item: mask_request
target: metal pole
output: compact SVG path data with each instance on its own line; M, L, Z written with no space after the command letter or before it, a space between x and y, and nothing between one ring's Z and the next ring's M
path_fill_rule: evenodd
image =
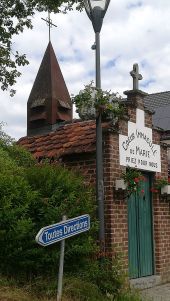
M95 35L96 51L96 87L100 89L101 87L101 79L100 64L100 32L96 32Z
M104 251L105 242L105 238L104 217L104 194L103 173L103 160L102 139L102 130L101 119L101 115L100 111L98 115L96 118L96 193L98 208L99 228L99 239L100 247L101 251ZM96 49L96 88L101 88L101 84L100 63L100 33L96 31L95 35Z
M64 259L65 242L65 241L65 239L61 241L60 257L59 267L58 280L57 298L57 301L61 301L62 295L62 289L63 275ZM62 220L64 221L68 218L65 216L63 216Z

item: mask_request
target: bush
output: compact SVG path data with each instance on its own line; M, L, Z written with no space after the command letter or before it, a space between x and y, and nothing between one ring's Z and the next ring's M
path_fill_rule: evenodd
M6 274L15 274L30 277L40 274L52 274L56 272L59 256L59 250L60 244L55 244L44 248L38 245L35 241L35 237L38 231L44 226L58 222L62 219L62 215L65 214L70 218L83 214L90 214L92 221L91 231L81 234L66 241L65 266L65 270L71 270L75 262L75 272L83 267L88 257L95 249L94 235L93 234L96 230L97 224L94 217L95 208L94 201L91 190L85 186L81 177L76 176L67 170L57 166L51 166L47 164L40 166L35 165L34 161L27 152L15 145L10 145L4 144L0 149L0 246L0 270Z
M89 214L91 218L91 230L66 240L64 270L69 276L65 288L65 292L74 298L78 298L82 301L103 301L107 300L106 293L109 293L114 296L118 295L121 290L124 280L122 276L118 257L113 260L107 259L100 261L93 259L97 253L98 249L96 245L96 236L98 225L95 217L96 207L92 190L84 184L83 178L57 165L50 165L46 163L40 165L34 164L36 163L30 154L12 142L9 137L2 136L0 131L0 174L0 266L1 273L9 276L13 275L21 281L30 280L35 283L33 280L40 276L38 279L51 277L56 280L56 276L58 269L60 250L60 242L46 247L39 246L35 241L35 236L42 227L61 221L63 215L67 215L69 219L84 214ZM47 290L49 295L53 293L55 285L53 285ZM35 288L38 284L37 280Z
M117 296L121 291L126 279L125 274L122 269L121 263L121 259L117 256L113 257L115 258L100 258L100 260L92 260L86 270L85 277L88 280L99 288L102 293L106 295L107 294L111 295L113 297Z
M75 278L71 277L72 278L66 278L64 282L64 296L71 298L71 300L76 301L80 300L81 301L108 301L110 300L106 297L108 296L103 295L97 285L94 284L89 282L89 281L82 279Z

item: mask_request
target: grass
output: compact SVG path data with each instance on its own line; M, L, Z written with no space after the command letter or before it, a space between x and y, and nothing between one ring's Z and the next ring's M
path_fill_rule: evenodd
M46 281L38 278L36 282L29 284L25 285L22 287L16 284L14 279L8 280L2 277L0 279L0 301L56 301L56 294L57 296L56 288L56 284L53 280L50 285L50 279ZM94 301L107 301L108 299L101 295L97 287L93 285L74 278L71 280L69 277L66 282L64 295L61 301L87 301L85 300Z
M142 301L142 300L138 293L134 292L128 292L123 294L122 295L122 296L117 297L115 301Z
M89 282L79 279L73 277L71 278L67 278L65 281L64 293L67 298L71 297L71 300L76 301L107 301L111 300L102 294L97 286Z
M18 285L14 279L8 279L4 277L0 277L0 301L56 301L56 297L46 297L48 296L43 297L40 293L40 296L38 296L38 290L35 294L35 290L33 288L33 292L30 285L25 285L22 287ZM71 301L68 299L63 299L63 301Z
M0 301L56 301L56 297L49 298L43 297L37 297L34 295L27 292L24 288L10 287L11 286L7 287L8 286L4 287L0 287ZM64 301L73 301L67 298L66 298L61 299Z
M48 298L42 298L40 299L33 295L29 293L24 289L12 286L1 286L0 289L0 301L41 301L53 301L57 299L55 298L50 299Z
M29 283L22 287L16 284L15 278L9 280L3 277L0 277L0 301L56 301L57 297L56 288L56 281L48 279L44 280L40 278L33 283ZM71 279L70 277L65 279L64 290L62 301L110 301L114 298L109 298L101 294L97 286L91 283L72 277ZM138 294L128 291L121 294L122 295L113 300L115 301L142 301Z
M0 288L0 301L38 301L38 299L28 294L22 289L20 289L16 287L4 286L6 287L2 286Z

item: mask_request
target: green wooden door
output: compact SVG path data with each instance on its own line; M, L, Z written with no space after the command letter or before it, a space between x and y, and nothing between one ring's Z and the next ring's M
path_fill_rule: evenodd
M151 275L153 274L153 249L152 226L152 208L150 188L150 176L145 174L146 181L142 184L142 188L145 192L133 193L128 200L128 242L129 264L129 272L130 278L138 278Z

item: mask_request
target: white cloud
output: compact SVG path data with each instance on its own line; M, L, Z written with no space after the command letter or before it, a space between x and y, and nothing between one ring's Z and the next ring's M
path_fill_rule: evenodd
M122 94L125 90L132 88L132 79L129 74L134 63L138 62L143 78L143 83L140 83L143 90L149 93L170 90L169 80L170 74L170 44L169 40L170 32L170 4L169 0L142 0L138 1L134 0L121 0L117 1L111 1L106 15L104 21L101 33L101 65L102 87ZM91 46L94 42L95 37L91 23L85 12L79 13L74 11L64 15L51 15L53 23L58 26L51 29L51 40L64 77L70 93L77 93L85 84L89 83L91 79L95 79L95 53L91 50ZM30 62L29 66L21 68L22 76L16 85L17 93L15 97L11 99L8 93L0 91L0 120L7 122L6 132L17 139L22 136L26 135L26 119L27 101L34 81L43 56L48 43L48 29L45 23L41 18L47 18L47 13L37 13L33 19L34 26L34 30L27 30L22 34L15 37L14 47L22 53L26 53L27 57Z

